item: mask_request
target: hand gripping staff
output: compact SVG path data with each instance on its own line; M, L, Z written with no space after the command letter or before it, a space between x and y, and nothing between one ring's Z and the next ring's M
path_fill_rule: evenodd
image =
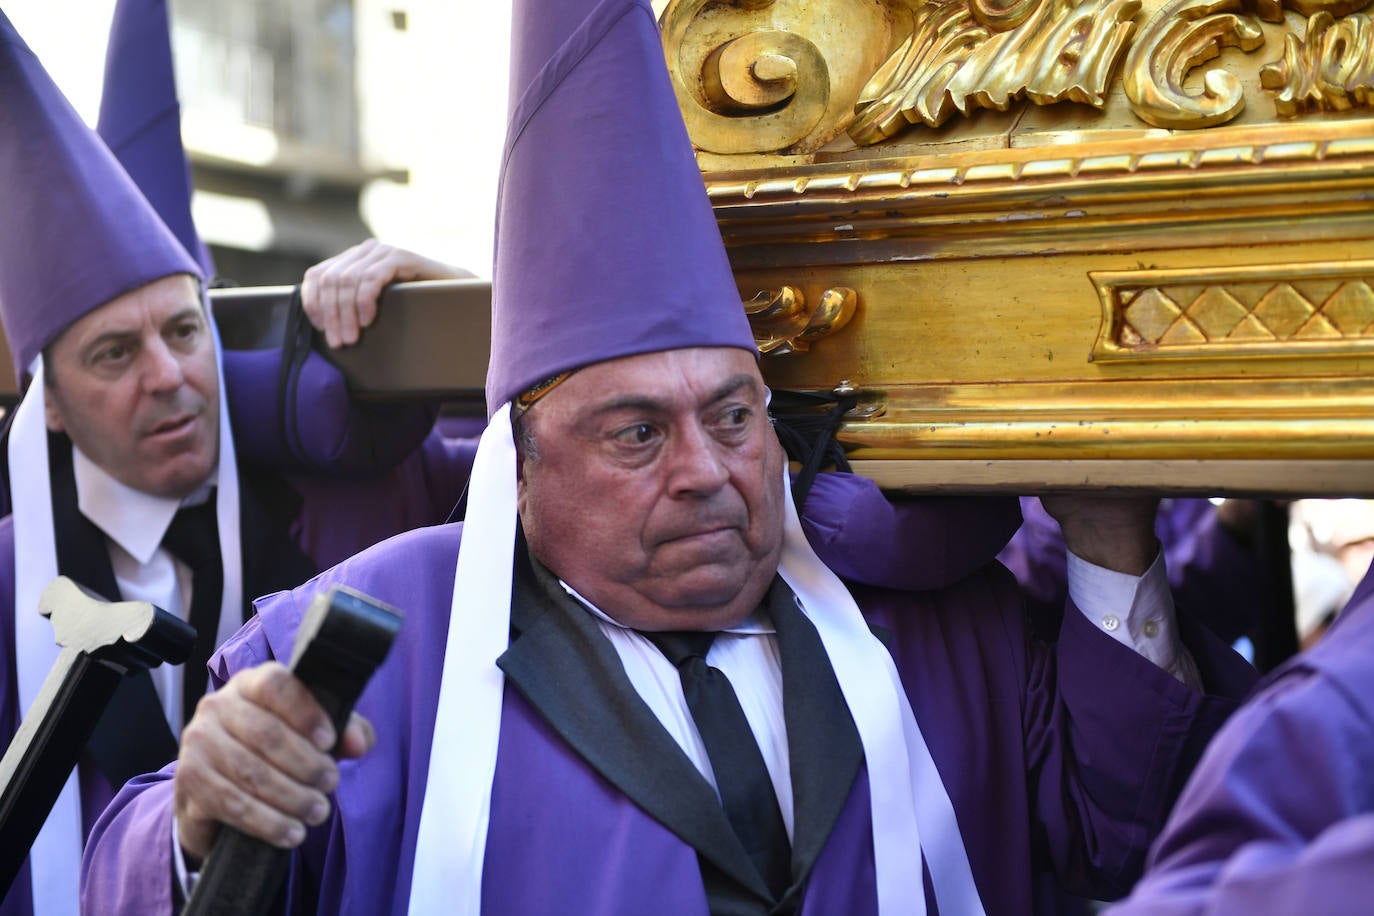
M297 634L290 667L297 678L303 682L330 717L338 736L342 736L349 714L372 674L385 658L402 622L399 612L347 587L337 586L315 597ZM290 853L226 826L222 828L209 852L182 916L245 916L269 912L286 876Z

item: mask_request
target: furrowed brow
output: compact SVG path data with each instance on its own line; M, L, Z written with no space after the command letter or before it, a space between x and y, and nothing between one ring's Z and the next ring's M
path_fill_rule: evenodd
M668 406L665 402L642 396L625 396L608 401L598 405L588 412L588 419L594 420L619 411L633 411L645 413L658 413L668 411Z
M744 388L756 388L757 380L755 376L745 373L739 373L724 380L709 397L706 403L711 404L724 400L738 393Z
M191 319L200 320L204 320L205 316L203 310L197 305L189 305L170 316L164 323L164 327L171 326Z
M645 413L662 413L670 411L672 407L670 403L650 397L639 395L627 395L597 405L588 412L588 419L596 419L611 413L622 411L635 411ZM740 373L726 379L705 398L704 404L713 404L726 399L744 389L756 385L756 378L746 373Z

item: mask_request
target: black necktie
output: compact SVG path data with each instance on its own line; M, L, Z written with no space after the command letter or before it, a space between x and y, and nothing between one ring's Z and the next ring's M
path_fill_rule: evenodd
M223 575L213 490L210 497L202 504L178 510L161 542L166 549L190 568L192 575L192 597L188 621L196 630L196 639L191 653L183 668L183 722L189 721L194 712L196 704L205 691L208 679L207 663L215 648L223 586Z
M687 703L707 751L727 818L775 898L780 898L790 884L790 845L769 774L755 738L729 680L722 672L706 663L705 656L716 634L709 632L649 632L644 634L678 669Z

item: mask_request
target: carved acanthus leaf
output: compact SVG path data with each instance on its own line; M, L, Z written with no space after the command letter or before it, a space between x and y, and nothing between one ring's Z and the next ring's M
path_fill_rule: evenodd
M1020 25L1036 8L1041 0L969 0L969 9L976 20L994 32L1005 31Z
M1292 117L1307 111L1343 111L1359 106L1374 106L1374 22L1365 14L1348 15L1338 20L1323 10L1308 20L1305 40L1300 40L1291 33L1286 35L1283 58L1265 65L1260 72L1261 84L1273 93L1276 110L1281 116Z
M1249 52L1261 46L1265 38L1257 22L1243 12L1244 0L1176 0L1160 10L1147 25L1128 56L1124 78L1126 92L1137 115L1152 126L1171 128L1200 128L1225 123L1239 114L1245 103L1242 86L1236 76L1222 69L1209 70L1203 75L1203 92L1194 94L1183 87L1190 70L1218 56L1222 47L1234 46Z
M1273 94L1281 116L1370 105L1374 90L1374 52L1369 19L1353 15L1374 0L1167 0L1142 26L1135 22L1143 0L669 0L661 18L666 59L687 127L697 148L710 153L804 155L822 149L845 132L860 146L880 143L917 124L938 128L956 115L986 109L1005 111L1022 99L1041 106L1069 100L1103 109L1117 74L1135 117L1152 126L1171 129L1203 128L1230 122L1244 109L1246 91L1255 92L1253 76L1242 79L1235 64L1195 72L1230 46L1250 53L1265 44L1260 20L1283 26L1284 56L1261 69L1259 83ZM1304 38L1299 15L1310 16Z
M937 127L957 111L966 114L975 107L1004 110L1021 97L1044 106L1069 99L1102 108L1108 83L1134 27L1133 18L1140 7L1140 0L1041 0L993 5L1000 19L978 0L933 0L916 8L911 35L872 77L856 103L857 117L847 132L857 144L873 144L896 134L911 122Z

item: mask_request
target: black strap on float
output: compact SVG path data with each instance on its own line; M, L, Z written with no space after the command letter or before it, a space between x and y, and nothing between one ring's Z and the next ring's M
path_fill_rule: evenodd
M1258 500L1253 530L1253 548L1265 581L1266 600L1262 603L1254 634L1255 666L1261 674L1269 672L1300 651L1296 623L1296 605L1292 574L1292 558L1289 537L1289 513L1287 504L1271 500Z
M282 440L297 459L304 460L305 453L301 441L297 412L298 404L297 391L302 370L313 346L315 331L304 312L302 300L302 287L298 284L293 289L285 320L278 380L279 415L282 423Z
M797 511L801 514L811 487L821 467L832 466L841 471L850 470L843 448L835 437L846 414L857 405L857 394L840 395L774 391L770 407L776 433L789 460L799 462L802 466L792 483L792 495Z

